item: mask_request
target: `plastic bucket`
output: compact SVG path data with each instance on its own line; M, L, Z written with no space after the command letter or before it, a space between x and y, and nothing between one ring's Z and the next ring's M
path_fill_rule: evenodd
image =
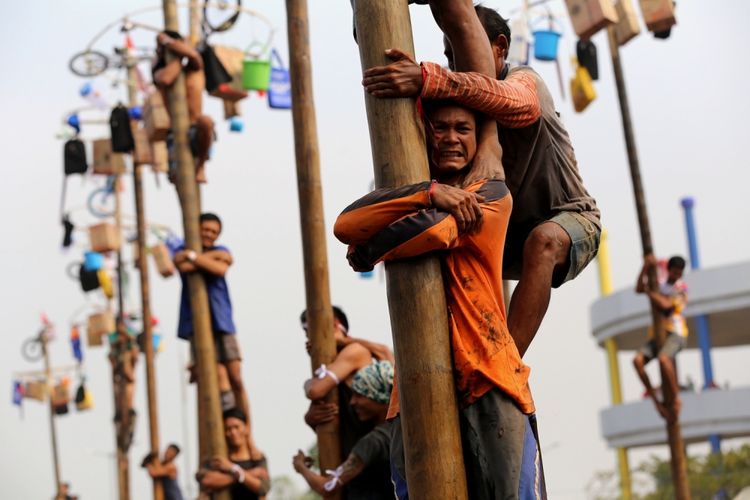
M96 271L102 268L104 264L104 257L101 253L90 251L84 252L84 261L83 265L85 270L90 271Z
M243 131L244 125L243 121L240 118L236 117L232 117L229 121L229 128L230 132L236 132L238 133Z
M271 68L271 64L270 60L252 59L245 59L243 62L242 83L245 90L267 91L269 87Z
M558 45L561 33L549 30L538 30L533 32L534 38L534 55L536 59L544 61L553 61L557 59Z

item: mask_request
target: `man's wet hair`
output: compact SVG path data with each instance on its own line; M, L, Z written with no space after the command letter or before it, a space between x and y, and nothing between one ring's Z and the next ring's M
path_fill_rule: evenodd
M234 418L240 420L245 423L248 421L247 416L241 409L237 408L231 408L223 411L223 420L226 420L230 418Z
M668 261L667 265L667 269L671 269L675 268L680 270L684 270L686 266L686 262L684 258L680 256L672 256Z
M343 310L339 307L334 305L332 308L334 317L336 319L340 322L344 329L344 333L347 334L349 330L349 324L348 319L346 315ZM300 316L300 322L304 324L307 322L307 310L303 310Z
M496 10L484 6L480 4L475 6L475 10L478 17L488 36L491 43L496 40L499 35L505 35L510 47L511 35L510 28L506 19L502 18Z
M164 33L167 35L171 38L179 40L183 40L183 38L181 34L175 31L171 30L164 30Z
M168 450L170 448L174 450L175 452L175 456L179 455L179 454L181 451L180 447L176 444L175 443L171 443L167 446Z
M224 227L221 220L216 214L208 212L204 213L202 213L199 218L199 222L202 223L208 221L214 221L218 223L220 227Z

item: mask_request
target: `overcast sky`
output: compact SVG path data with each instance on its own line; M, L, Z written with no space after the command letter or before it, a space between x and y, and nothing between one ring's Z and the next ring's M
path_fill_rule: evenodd
M54 137L66 112L86 104L77 94L84 81L68 72L67 62L105 24L149 2L45 1L11 3L0 20L0 40L6 65L0 83L5 181L0 186L5 242L1 247L0 323L5 331L0 363L8 401L0 407L0 489L6 498L51 498L53 486L46 407L31 400L24 404L23 415L9 403L13 372L42 368L20 358L21 343L36 332L42 310L57 324L58 339L50 348L55 366L73 363L67 339L70 322L84 320L87 312L104 299L93 293L87 300L65 273L66 265L80 259L86 237L79 232L77 247L62 253L58 211L62 171L62 142ZM744 146L748 140L747 56L743 45L750 6L745 0L719 2L680 2L677 25L670 39L661 42L646 32L622 49L622 53L656 250L660 256L687 252L679 199L686 195L695 196L697 225L704 268L746 260L750 252L746 202L750 177ZM222 215L225 229L220 241L233 251L235 264L228 273L257 442L268 454L272 475L292 474L291 457L297 448L310 446L315 437L301 420L306 407L301 385L311 371L297 317L305 304L290 111L268 110L264 100L254 95L242 104L245 129L241 134L229 133L217 99L206 98L206 110L216 119L219 138L207 170L209 183L203 190L204 208ZM597 273L593 264L575 281L555 291L545 321L526 358L536 401L550 498L586 499L586 486L597 470L615 469L615 456L600 436L598 411L610 403L604 352L592 340L588 309L598 295ZM352 39L350 2L310 1L312 59L325 203L332 299L349 313L352 334L391 343L382 269L369 281L356 276L346 265L344 248L329 231L338 211L368 190L373 175L361 86L358 53ZM610 235L614 287L630 287L640 266L640 245L614 86L605 35L594 36L599 52L598 99L582 114L574 113L569 97L561 99L554 63L532 63L548 83L573 140L585 184L598 202ZM57 420L63 476L84 499L114 498L117 484L114 472L111 379L104 348L86 350L86 374L96 407L87 413L72 413ZM151 268L153 307L166 343L157 360L161 443L177 442L196 461L194 387L183 387L186 346L175 337L180 279L162 280ZM171 185L148 174L145 181L148 219L181 231L179 207ZM148 477L136 466L148 449L144 388L140 379L137 393L138 427L130 457L132 498L148 498ZM417 59L443 62L440 36L425 6L411 8ZM736 386L750 383L746 348L715 350L716 381ZM67 204L80 228L93 221L80 206L102 179L69 180ZM251 4L269 18L277 29L273 45L287 55L284 2L264 0ZM243 19L231 33L211 40L243 47L264 34L264 25ZM560 58L566 90L576 35L564 16ZM631 352L620 355L626 401L638 398L642 391L630 365ZM680 356L681 374L702 381L699 354L693 350ZM95 82L112 102L125 98L125 87L110 88L111 81L101 77ZM128 307L138 308L137 273L129 266ZM95 46L105 52L123 40L115 29ZM87 140L105 136L107 128L86 124L82 133ZM133 214L132 189L128 178L124 199L124 214ZM520 1L487 1L507 14ZM632 453L632 464L664 449L653 448ZM153 35L143 32L135 34L138 45L153 45ZM136 18L159 24L159 11ZM564 15L563 2L551 1L553 13ZM183 481L187 482L187 462L180 462ZM107 116L91 112L82 117L98 120Z

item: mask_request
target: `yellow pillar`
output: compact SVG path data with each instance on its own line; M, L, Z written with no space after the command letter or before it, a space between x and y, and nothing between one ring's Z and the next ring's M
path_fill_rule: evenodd
M613 338L609 338L604 342L607 354L612 405L618 405L622 403L622 396L619 365L617 354L617 345ZM607 237L607 231L603 229L597 259L600 284L600 291L603 296L611 295L613 289L612 284L609 253ZM626 448L617 448L617 453L619 469L622 500L630 500L632 497L630 471Z

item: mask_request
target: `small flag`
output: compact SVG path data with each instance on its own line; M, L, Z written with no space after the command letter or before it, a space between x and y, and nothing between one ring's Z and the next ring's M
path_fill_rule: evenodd
M14 381L13 384L13 401L12 399L13 404L20 407L22 403L24 395L24 388L23 384L19 381Z
M79 364L83 361L83 354L81 346L80 338L80 334L79 330L78 325L74 325L71 329L71 333L70 338L71 346L74 358L75 358Z

